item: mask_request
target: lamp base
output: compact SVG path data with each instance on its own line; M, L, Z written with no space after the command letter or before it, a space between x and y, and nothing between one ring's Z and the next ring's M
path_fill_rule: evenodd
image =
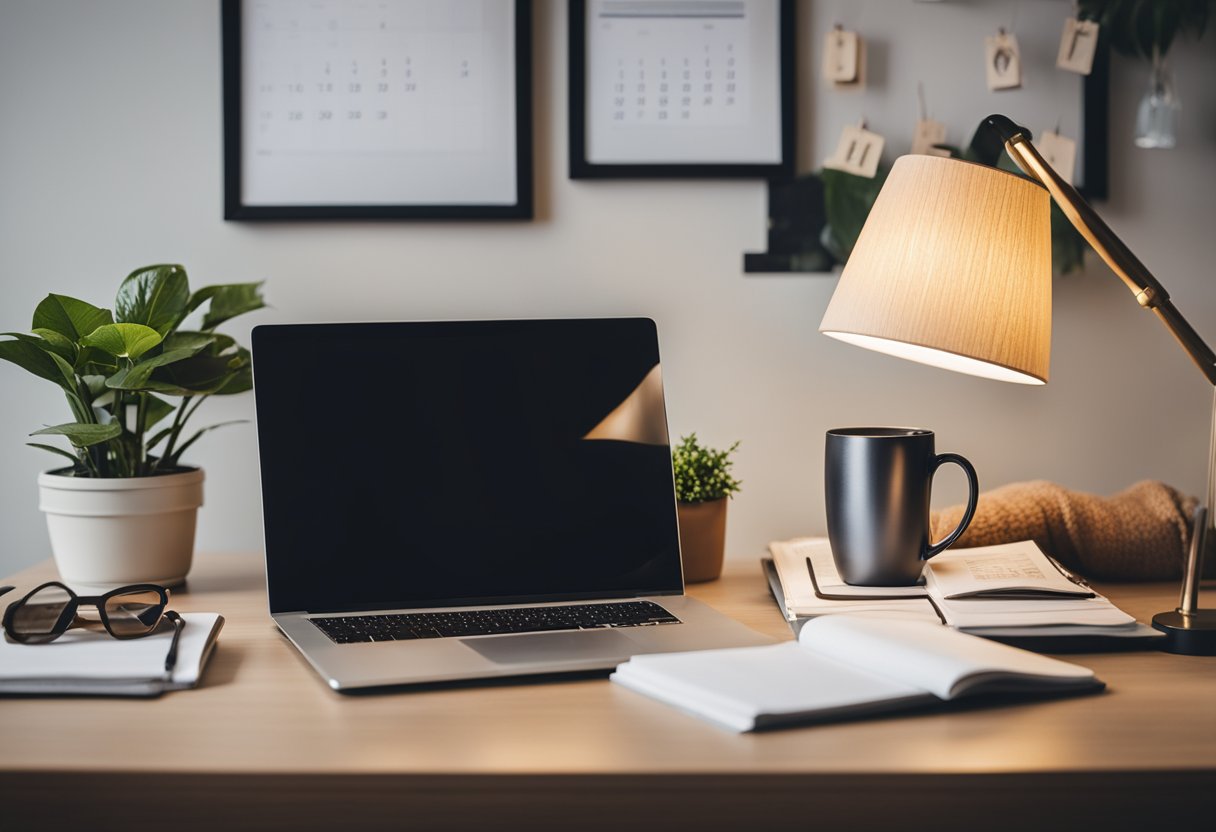
M1165 633L1167 637L1162 649L1166 652L1188 655L1216 655L1216 610L1202 609L1186 614L1176 610L1157 614L1152 618L1152 627Z

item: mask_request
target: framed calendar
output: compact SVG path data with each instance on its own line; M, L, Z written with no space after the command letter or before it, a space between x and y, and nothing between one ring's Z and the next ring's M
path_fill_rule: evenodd
M528 219L532 218L531 34L530 0L223 0L224 214L226 220L347 219Z
M742 177L787 178L793 176L795 144L794 0L570 0L570 178L711 178Z

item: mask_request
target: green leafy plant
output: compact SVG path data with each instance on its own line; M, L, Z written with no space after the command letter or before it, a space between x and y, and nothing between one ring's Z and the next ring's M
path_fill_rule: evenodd
M1214 4L1212 0L1080 0L1078 7L1079 16L1085 19L1097 21L1114 49L1122 54L1151 60L1156 56L1164 57L1180 32L1191 34L1200 39L1204 33Z
M191 292L184 267L165 263L137 269L122 282L111 311L68 296L49 294L35 309L30 333L0 332L0 357L60 387L66 396L74 421L37 430L33 436L65 436L72 451L43 443L28 443L72 461L70 474L83 477L142 477L178 470L182 454L206 432L231 422L202 427L183 441L183 432L189 419L209 396L242 393L253 387L250 352L214 329L229 319L264 306L259 283L213 285ZM195 312L202 314L196 330L181 330L182 324Z
M740 490L741 483L728 472L734 462L728 457L740 446L738 441L725 450L717 450L703 446L697 441L696 433L681 438L680 444L674 448L672 455L677 498L680 502L689 503L705 502L732 496Z
M818 174L824 184L824 199L827 222L821 237L822 244L837 262L844 264L848 259L889 172L887 166L880 166L875 176L870 178L824 167Z

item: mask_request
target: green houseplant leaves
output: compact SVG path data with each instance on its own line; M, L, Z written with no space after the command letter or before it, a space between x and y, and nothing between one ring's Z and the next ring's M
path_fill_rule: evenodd
M147 326L163 336L173 330L180 322L185 313L190 297L190 293L186 273L179 265L158 265L135 271L124 280L120 287L115 300L115 312L118 321Z
M66 296L50 294L35 309L31 328L36 334L41 330L48 330L61 336L72 343L79 340L102 325L114 322L109 310L101 309L85 302Z
M208 431L226 424L206 426L185 437L184 428L201 403L211 395L230 395L252 388L251 355L230 336L212 331L221 323L264 306L259 283L221 284L191 292L184 267L174 264L159 264L135 270L120 284L112 312L66 295L49 294L35 309L30 333L0 333L0 358L59 386L66 395L74 421L37 430L32 435L65 437L72 450L41 443L28 443L71 460L73 475L96 477L148 476L177 469L182 453ZM196 311L202 314L197 330L180 330L181 325ZM168 425L148 433L168 419Z
M100 326L78 341L82 346L95 347L118 358L137 359L150 349L162 341L161 335L154 329L139 324L119 323Z
M1212 0L1079 0L1078 13L1081 18L1097 21L1109 38L1114 49L1122 54L1153 60L1154 54L1164 57L1179 32L1189 32L1200 38L1205 31L1211 12Z

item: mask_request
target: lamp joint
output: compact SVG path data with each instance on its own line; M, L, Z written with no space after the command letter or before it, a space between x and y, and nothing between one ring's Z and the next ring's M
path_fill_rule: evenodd
M1157 307L1160 301L1159 294L1152 286L1141 289L1136 295L1136 299L1139 305L1147 309L1153 309Z

